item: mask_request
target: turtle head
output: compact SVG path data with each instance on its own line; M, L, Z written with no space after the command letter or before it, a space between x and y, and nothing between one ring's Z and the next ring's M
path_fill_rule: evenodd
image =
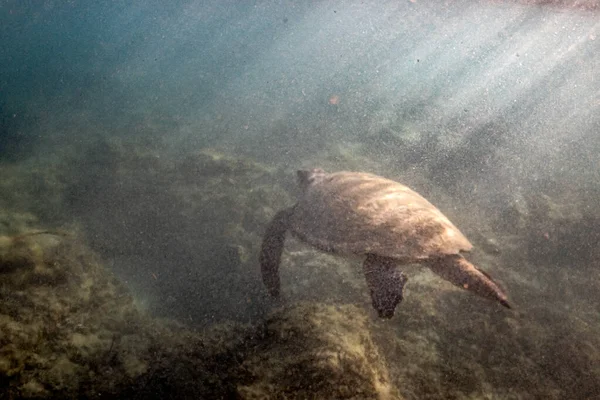
M310 185L317 181L321 180L326 174L323 169L312 169L308 170L297 170L297 182L301 189L304 190Z

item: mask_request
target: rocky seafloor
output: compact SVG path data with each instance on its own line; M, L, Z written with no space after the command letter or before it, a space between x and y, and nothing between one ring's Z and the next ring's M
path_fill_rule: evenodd
M4 164L0 170L0 219L0 398L90 398L98 396L128 398L346 398L465 399L592 398L600 396L600 344L598 251L591 244L599 237L598 220L600 212L566 196L533 193L482 221L477 213L450 215L478 248L469 258L507 286L515 310L505 310L445 283L423 268L409 267L405 298L391 321L378 320L371 306L358 261L328 256L289 239L281 268L284 299L275 303L264 294L256 258L263 230L277 209L294 204L293 172L210 149L170 157L159 150L115 140L101 140L85 152L60 158L60 162ZM323 167L365 168L366 164L340 153L336 160L317 160ZM452 200L440 190L432 200L443 210L452 210Z
M288 398L296 396L303 398L395 398L398 394L391 383L384 360L371 337L365 312L351 305L330 306L319 304L299 304L282 311L275 312L260 324L253 326L223 322L201 333L192 331L172 322L154 320L138 312L128 291L98 260L91 251L72 237L45 233L16 237L0 237L0 278L2 302L0 306L0 368L2 391L0 398L194 398Z

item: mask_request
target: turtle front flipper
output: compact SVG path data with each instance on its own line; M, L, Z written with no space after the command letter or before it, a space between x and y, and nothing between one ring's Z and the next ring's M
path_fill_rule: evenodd
M403 298L403 288L408 278L397 268L397 262L392 259L369 254L363 264L364 273L371 295L373 308L378 312L379 317L388 319L393 316L397 305Z
M511 308L507 296L501 288L493 281L491 277L476 267L460 255L450 255L441 257L428 262L428 265L432 271L455 285L467 290L475 293L482 297L490 299L498 302L507 308Z
M259 259L261 267L262 280L271 296L275 297L279 296L280 289L279 266L284 244L286 231L288 230L290 218L293 212L293 208L289 208L278 212L270 223L264 235Z

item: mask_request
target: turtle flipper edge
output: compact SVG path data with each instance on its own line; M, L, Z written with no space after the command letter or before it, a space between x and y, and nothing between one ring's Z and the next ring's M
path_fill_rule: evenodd
M285 240L286 231L288 230L290 217L293 212L293 208L289 208L278 212L270 223L264 235L260 253L259 260L261 267L262 280L270 295L274 297L278 297L280 292L279 266Z
M408 278L397 268L397 261L389 258L368 254L366 259L363 264L363 268L368 287L371 295L373 308L377 311L380 318L388 319L393 317L397 304L401 302L403 298L403 288Z

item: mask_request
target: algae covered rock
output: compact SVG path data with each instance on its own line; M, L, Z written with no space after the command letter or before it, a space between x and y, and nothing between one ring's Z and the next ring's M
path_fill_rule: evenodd
M100 396L130 398L146 392L148 398L163 392L162 398L189 398L196 394L206 398L219 398L234 390L234 386L227 383L235 374L228 363L227 346L206 346L200 335L173 325L168 325L149 319L137 311L132 298L124 286L99 262L97 257L73 236L49 237L45 235L22 235L22 237L3 237L0 258L0 379L3 389L0 398L75 398L96 398Z
M367 315L355 306L331 306L305 303L276 313L265 322L252 327L231 323L214 326L203 334L196 333L172 322L149 319L137 311L129 293L87 248L70 235L49 239L42 235L31 235L25 242L4 240L7 254L15 246L34 246L37 250L29 253L21 252L24 262L0 274L0 380L5 386L8 398L95 398L105 396L116 398L292 398L396 398L385 364L370 336ZM62 279L36 279L39 268L51 271ZM20 274L29 278L16 278Z
M0 259L0 352L2 360L0 364L0 374L7 381L11 392L24 397L54 393L73 395L79 391L79 384L89 378L90 366L100 362L106 355L114 338L131 330L130 324L142 322L133 307L131 298L119 283L95 261L93 255L79 246L70 238L41 235L24 235L4 242Z
M386 399L399 398L398 392L391 383L385 363L370 335L368 324L369 319L364 311L354 306L348 305L333 306L314 303L302 303L289 309L275 313L267 321L259 332L260 338L252 352L245 360L243 365L254 378L251 382L238 386L238 392L243 399L284 398L289 399Z

